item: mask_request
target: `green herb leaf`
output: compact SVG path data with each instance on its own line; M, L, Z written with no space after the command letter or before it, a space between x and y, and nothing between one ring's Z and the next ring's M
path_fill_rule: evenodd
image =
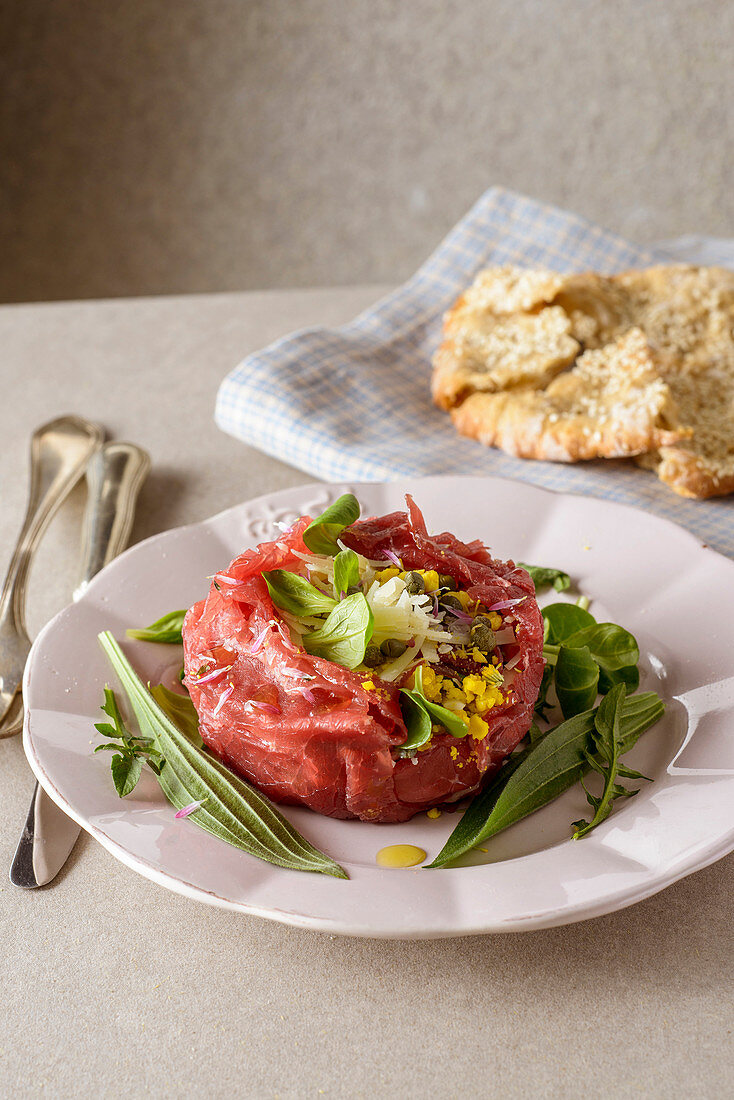
M542 609L542 615L545 626L545 641L551 645L557 645L566 641L570 636L584 628L596 625L596 621L589 611L576 604L570 603L554 603Z
M129 637L140 640L165 644L183 644L182 628L187 609L169 612L146 628L128 629L126 632Z
M352 670L364 661L365 651L373 630L373 614L363 593L354 593L335 605L326 619L322 627L304 636L303 645L308 653L324 658Z
M115 753L111 762L111 772L116 791L120 797L124 797L134 789L142 773L142 764L145 760L153 766L160 755L155 748L151 739L132 735L126 728L114 694L109 688L104 687L105 701L100 709L112 719L112 723L95 723L95 729L106 736L117 738L119 742L108 743L95 747L94 751L111 751Z
M604 777L604 786L601 796L594 796L584 784L587 800L595 812L590 822L583 820L574 822L574 840L586 835L610 815L614 800L619 797L630 797L639 792L621 786L616 782L618 775L628 778L645 778L641 774L621 765L619 759L624 750L621 720L625 698L625 684L619 683L604 697L596 712L592 737L595 753L587 753L588 764Z
M122 683L143 734L152 738L166 760L158 779L166 798L179 810L204 799L206 803L186 818L221 839L267 862L295 870L318 872L341 878L348 877L344 869L306 841L263 795L233 774L220 762L194 746L170 719L143 685L112 635L106 631L99 635L100 644Z
M335 555L339 549L337 541L346 527L354 523L360 517L360 506L354 494L343 494L334 504L329 507L308 526L304 532L303 539L306 545L313 553L331 556Z
M142 761L139 757L127 754L123 755L118 754L112 757L111 766L112 777L118 796L124 797L132 792L141 776L142 770Z
M423 682L423 665L419 665L415 671L413 679L414 686L412 690L406 689L401 689L400 696L406 696L425 710L431 720L441 725L456 738L464 738L468 732L468 726L456 713L427 699Z
M545 711L551 707L551 703L547 701L548 692L554 677L554 666L550 664L546 663L543 671L539 693L535 704L534 711L537 716L545 720Z
M624 683L627 689L628 694L635 692L639 686L640 676L638 667L635 665L629 665L616 670L606 670L600 667L599 684L599 693L603 695L607 694L615 684Z
M568 647L577 648L587 646L596 662L606 671L611 672L630 666L635 666L639 660L639 650L636 640L630 632L615 623L598 623L579 630L564 639L563 644Z
M555 667L555 687L558 700L564 718L568 719L592 707L597 699L600 669L587 647L571 648L561 645L559 650Z
M548 732L541 740L510 758L487 788L475 798L439 854L429 866L433 868L445 866L477 845L549 803L577 782L592 766L591 762L597 749L594 737L596 710L588 710L567 720ZM624 698L619 715L619 755L629 750L643 732L660 719L665 708L658 695L652 691Z
M340 550L334 561L334 589L337 596L348 591L352 587L358 586L360 582L358 555L351 549Z
M570 576L566 573L557 569L546 567L530 565L526 563L518 562L517 565L528 572L534 584L537 591L543 588L551 586L558 591L562 591L569 588L571 581Z
M297 616L308 616L326 614L335 607L336 601L331 597L323 593L303 577L282 569L262 573L274 604L280 608Z
M203 741L199 732L199 722L198 715L189 695L182 695L169 690L162 684L149 686L150 693L164 712L187 738L197 747L203 747Z
M419 699L410 691L402 690L399 697L401 710L406 726L408 734L406 742L398 747L400 753L420 748L430 740L432 735L432 725L431 718Z

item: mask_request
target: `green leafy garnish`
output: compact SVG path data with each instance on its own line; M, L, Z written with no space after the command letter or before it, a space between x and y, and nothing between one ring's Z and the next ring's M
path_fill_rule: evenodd
M146 628L132 628L125 631L129 637L139 640L165 644L183 644L182 627L187 611L185 609L167 613Z
M552 586L556 591L562 591L569 588L571 581L570 576L566 573L560 570L548 567L531 565L521 562L517 562L518 566L526 570L529 574L534 583L536 591L546 587Z
M189 807L194 803L203 803L187 818L218 838L267 862L295 870L318 872L341 878L348 878L344 869L306 841L263 795L233 774L215 758L193 745L186 735L176 726L140 681L111 633L105 632L99 635L100 644L115 670L126 693L142 733L140 740L148 740L165 761L157 778L168 801L179 810Z
M543 671L539 693L535 704L534 711L538 717L545 719L545 711L551 708L552 704L547 701L548 691L554 679L554 667L546 663Z
M112 724L103 722L95 724L95 729L105 736L119 739L119 742L107 743L97 746L93 751L111 751L115 753L111 762L111 772L116 791L120 797L124 797L132 792L141 776L143 763L147 762L156 774L160 774L163 761L152 739L133 735L126 728L113 691L106 686L104 690L105 702L100 709L112 719Z
M340 550L334 560L334 575L333 580L335 594L347 593L349 589L359 585L360 580L358 556L352 549Z
M373 627L373 615L365 596L360 592L348 596L342 601L335 604L321 627L303 636L303 645L308 653L331 661L349 669L354 669L363 662L367 645L372 635Z
M549 687L552 682L564 717L568 718L592 706L598 692L604 696L615 684L624 684L628 691L635 691L639 684L639 648L633 634L615 623L597 623L593 615L582 605L567 603L556 603L542 609L544 624L544 656L547 664L535 713L543 714Z
M633 779L647 779L643 775L620 764L619 757L624 751L621 718L625 697L625 686L621 683L611 689L601 702L595 714L594 727L590 733L595 751L585 753L589 766L604 777L604 786L601 796L594 796L583 783L587 800L595 812L590 822L583 820L574 822L574 840L586 835L610 815L614 799L621 797L630 797L638 793L638 789L632 791L615 782L618 776Z
M401 753L420 748L430 741L432 734L432 723L430 715L423 705L421 700L416 697L413 692L402 690L400 694L400 705L403 718L405 722L408 735L407 740L398 748Z
M415 671L413 679L413 689L400 689L400 699L407 698L415 705L423 709L431 721L441 725L456 738L464 738L468 732L468 726L458 714L427 699L423 682L423 665L419 665ZM401 751L412 746L407 744L400 746Z
M354 523L360 517L360 506L354 494L349 493L341 496L308 526L303 534L303 540L306 545L313 553L331 556L335 555L339 549L337 541L346 527Z
M336 601L331 597L323 593L303 577L282 569L262 573L274 604L280 608L297 616L308 616L326 614L335 607Z
M574 603L555 603L543 608L541 613L544 621L545 635L545 642L551 645L556 645L564 641L578 631L586 627L595 625L596 621L593 615L586 609Z
M447 865L479 844L547 804L571 787L592 767L590 760L598 751L594 737L596 710L590 709L565 721L551 730L529 747L511 756L486 789L476 796L438 855L429 866L435 868ZM618 756L632 748L642 733L658 721L664 712L664 706L656 692L647 692L625 698L621 704L619 716Z
M183 695L169 690L162 684L149 686L150 693L164 712L178 728L197 747L203 747L203 741L199 732L199 721L197 712L189 695Z
M600 671L599 666L592 656L588 647L571 648L561 645L558 651L555 668L555 689L563 717L567 718L593 707L597 697Z

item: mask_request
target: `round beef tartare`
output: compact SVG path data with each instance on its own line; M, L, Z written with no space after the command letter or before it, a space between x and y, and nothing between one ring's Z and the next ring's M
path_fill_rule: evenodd
M482 542L463 543L450 533L430 536L417 505L407 496L407 511L353 522L339 531L333 554L315 551L310 517L302 518L280 537L241 554L213 580L207 598L191 607L183 624L185 683L199 716L201 737L212 752L277 802L303 805L327 816L396 823L476 791L520 742L529 729L543 671L543 627L530 576L512 562L494 560Z

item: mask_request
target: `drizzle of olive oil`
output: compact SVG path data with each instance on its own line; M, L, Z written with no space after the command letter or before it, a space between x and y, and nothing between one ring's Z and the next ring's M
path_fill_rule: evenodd
M379 866L387 868L406 868L418 865L426 858L427 853L417 846L404 844L386 846L377 852L376 861Z

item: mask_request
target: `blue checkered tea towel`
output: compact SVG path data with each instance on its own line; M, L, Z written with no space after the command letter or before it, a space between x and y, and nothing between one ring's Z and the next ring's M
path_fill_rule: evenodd
M299 331L244 359L220 386L215 419L223 430L261 450L324 480L385 480L432 474L496 475L523 480L542 487L602 497L642 507L687 527L711 546L734 557L734 500L685 501L665 486L653 475L625 462L598 461L567 465L517 459L457 435L448 416L432 404L430 394L431 357L440 341L442 314L484 266L511 263L568 272L596 269L608 273L670 260L734 265L734 242L690 237L648 249L638 247L577 216L497 187L487 192L408 282L347 325L334 329L319 327Z

